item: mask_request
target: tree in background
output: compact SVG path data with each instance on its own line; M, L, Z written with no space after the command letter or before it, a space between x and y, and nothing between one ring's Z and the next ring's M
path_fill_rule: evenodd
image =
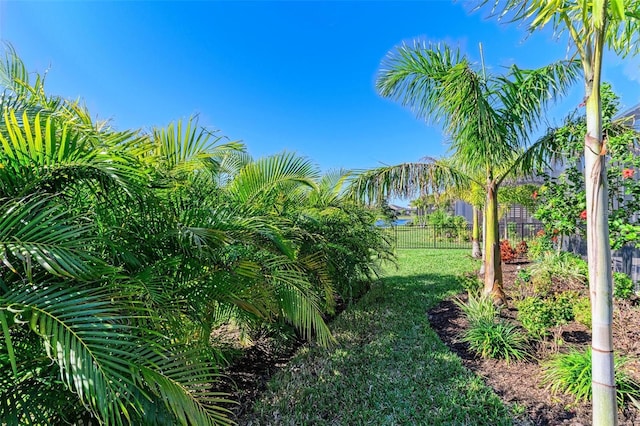
M609 147L603 131L602 106L600 90L604 49L609 48L622 56L638 52L640 45L640 33L637 28L640 17L640 1L635 0L561 1L534 0L528 1L506 0L506 2L485 0L480 5L492 3L501 15L512 21L526 21L531 32L550 24L557 33L568 33L582 66L585 86L586 128L584 143L587 237L590 291L592 308L593 334L592 346L593 376L593 425L617 425L612 332L612 281L607 204L609 199L605 158Z
M535 159L546 153L538 147L524 148L528 143L529 134L540 121L544 107L552 100L564 93L575 79L577 67L574 62L561 61L535 70L525 70L513 65L505 75L492 75L487 73L483 66L475 66L459 51L444 45L425 44L416 41L411 46L403 45L390 52L381 66L376 85L380 95L399 101L403 106L411 108L420 119L442 123L451 140L452 159L467 177L482 173L485 195L484 294L502 295L502 274L499 243L498 212L498 189L508 176L533 170ZM408 185L414 182L402 180Z

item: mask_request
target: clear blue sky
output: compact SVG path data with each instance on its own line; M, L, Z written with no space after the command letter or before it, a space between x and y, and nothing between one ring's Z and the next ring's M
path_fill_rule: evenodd
M12 43L31 71L49 71L47 78L49 92L71 98L81 97L94 115L101 119L111 119L116 128L148 128L199 113L201 123L234 140L243 140L254 158L287 150L310 158L324 170L335 168L365 168L417 160L426 155L437 157L446 155L446 139L438 127L421 122L401 106L376 95L373 83L381 61L393 46L417 38L459 46L475 60L479 60L478 43L484 44L485 62L496 72L514 62L522 67L540 67L566 56L567 43L555 42L550 32L529 37L515 25L505 26L483 18L483 14L469 14L462 3L443 1L287 1L111 2L12 1L0 0L0 39ZM624 108L640 103L639 61L610 57L604 76L622 96ZM555 124L581 101L584 88L578 83L566 101L550 112Z

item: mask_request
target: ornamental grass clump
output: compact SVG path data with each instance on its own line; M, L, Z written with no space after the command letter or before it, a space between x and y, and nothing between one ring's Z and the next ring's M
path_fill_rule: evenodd
M525 335L514 325L509 323L502 319L497 319L499 311L494 305L492 299L487 296L469 293L467 304L458 299L453 302L462 310L470 324L469 328L463 333L462 341L468 343L471 350L482 357L503 359L507 362L525 360L528 356L528 343Z
M567 353L556 355L542 363L543 371L542 384L547 386L554 394L561 393L574 396L576 402L585 402L591 400L592 394L592 366L591 347L584 351L573 349ZM640 386L622 369L629 360L624 357L615 357L614 364L618 405L622 406L625 400L635 401L640 396Z
M459 299L455 299L454 302L462 311L469 322L472 326L476 323L481 322L493 322L499 312L493 303L491 297L485 295L469 292L468 295L468 299L466 303Z
M462 340L469 344L470 349L483 358L494 358L503 359L508 363L512 361L520 361L525 360L528 356L528 345L526 337L515 325L511 324L501 318L497 321L482 320L472 324L470 328L464 332Z

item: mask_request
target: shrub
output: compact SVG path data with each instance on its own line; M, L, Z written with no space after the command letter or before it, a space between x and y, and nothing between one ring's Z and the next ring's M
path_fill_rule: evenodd
M577 294L573 292L564 292L558 294L551 298L527 297L517 304L518 312L518 319L531 336L540 337L546 335L549 328L565 323L574 319L573 306L577 298Z
M614 297L622 299L629 299L634 293L634 284L631 278L626 274L622 272L614 272L613 275L614 290L613 291Z
M590 301L588 297L587 297L577 299L573 305L573 312L575 321L588 327L591 327L592 318Z
M533 283L535 288L541 293L545 293L550 291L552 283L552 277L558 280L569 281L580 284L587 284L588 268L587 263L583 259L576 255L566 252L555 253L550 251L538 259L530 268Z
M500 248L501 260L506 263L509 263L513 261L517 256L516 252L512 247L509 241L510 240L502 240L500 243Z
M562 393L575 396L577 402L590 400L592 391L591 350L589 347L584 353L574 349L565 354L557 354L547 361L542 363L543 371L542 383L548 386L553 393ZM616 375L617 399L620 406L630 397L637 398L640 394L640 388L623 369L628 359L617 356L614 360Z
M535 295L535 291L534 290L530 272L528 269L521 269L517 272L514 284L514 298L517 300L521 300L527 297Z
M548 236L546 235L544 231L539 231L535 238L528 243L528 250L527 254L530 260L537 260L547 254L553 252L553 246L552 242Z
M483 320L474 323L464 334L462 340L467 343L474 352L484 358L496 358L503 359L507 362L524 360L528 357L526 336L514 325L510 324L503 320L496 322L493 320Z
M515 251L518 256L524 256L528 254L528 245L526 241L522 240L523 241L520 241L516 247Z
M482 322L493 322L498 313L497 309L494 305L491 297L484 295L474 295L473 293L469 293L467 302L465 303L459 299L454 300L454 303L461 309L472 326L477 323Z
M535 337L541 337L547 334L547 329L555 325L555 322L553 310L550 304L545 302L545 300L537 297L527 297L517 304L518 314L518 319L529 334Z

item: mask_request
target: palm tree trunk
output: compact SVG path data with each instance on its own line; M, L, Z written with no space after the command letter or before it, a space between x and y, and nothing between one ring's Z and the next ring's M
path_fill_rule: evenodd
M606 147L603 139L600 88L600 76L604 28L596 31L595 50L592 57L583 58L587 96L586 107L587 133L585 137L585 181L587 213L587 251L589 270L589 282L592 313L592 383L593 425L599 426L603 425L612 426L617 425L617 416L612 327L612 279L608 221L608 190L605 160Z
M491 296L496 304L504 304L506 302L502 286L503 279L502 274L499 240L498 206L497 191L497 186L493 180L488 180L487 187L487 193L485 213L486 217L485 221L486 227L484 250L485 261L484 282L484 289L483 293Z
M472 208L472 258L482 258L482 253L479 240L480 235L479 220L479 210L474 205Z

